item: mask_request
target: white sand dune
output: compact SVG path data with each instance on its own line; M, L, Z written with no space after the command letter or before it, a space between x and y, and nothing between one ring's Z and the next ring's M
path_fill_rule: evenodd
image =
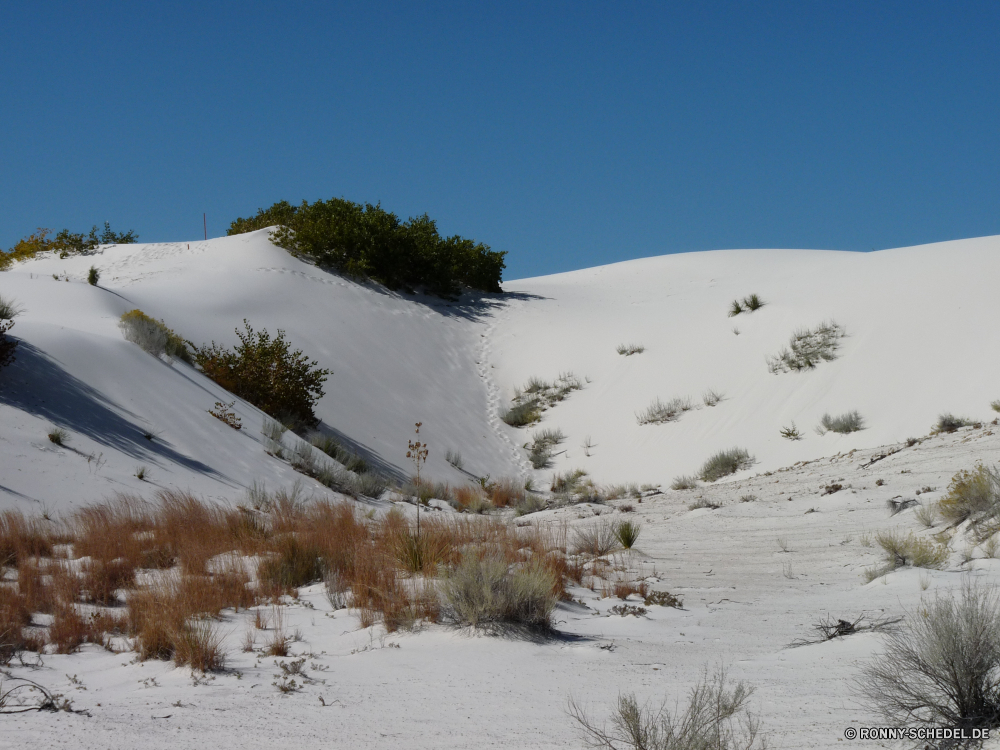
M287 696L275 690L275 660L239 651L247 616L225 617L229 672L204 680L164 662L141 662L91 646L74 655L45 655L43 668L13 670L68 695L93 716L34 713L3 717L0 748L264 748L280 741L304 748L573 748L585 746L564 708L570 695L606 717L620 691L672 705L709 668L722 663L759 688L752 702L776 748L842 748L845 727L881 723L850 687L860 667L881 643L871 634L789 649L825 616L896 615L916 609L922 596L955 588L966 574L994 582L1000 565L978 548L965 564L959 537L945 571L904 568L866 584L861 573L880 559L865 533L891 527L927 534L909 510L890 518L884 502L895 497L936 500L957 470L997 461L1000 439L989 402L1000 397L997 337L1000 236L862 254L801 250L722 251L651 258L503 285L509 294L455 303L394 293L349 281L290 257L258 233L203 242L107 247L94 256L32 260L0 275L0 295L24 307L12 333L23 339L16 364L0 372L0 508L60 512L125 491L149 494L161 485L233 502L254 481L281 488L303 478L263 450L258 409L236 401L246 429L236 432L205 413L226 392L185 364L157 360L123 339L116 320L136 306L192 341L232 344L243 319L287 338L333 372L317 411L326 427L363 450L387 472L408 473L405 445L417 420L431 448L430 476L455 483L469 479L444 461L445 449L460 450L470 475L533 476L540 487L552 472L582 467L598 482L660 483L665 490L634 505L644 528L630 566L684 600L684 610L651 606L645 618L609 615L615 600L581 587L556 611L558 638L537 642L485 637L440 626L386 636L379 626L365 630L348 610L332 612L319 586L309 588L287 614L313 682ZM805 372L770 373L766 364L796 330L833 319L847 331L836 359ZM549 380L570 370L585 383L545 413L537 428L513 429L498 419L516 389L534 376ZM667 489L674 476L694 473L709 454L736 446L748 449L758 463L729 479L683 492ZM559 428L568 436L551 468L532 473L521 445L540 427ZM690 397L699 407L664 425L638 425L635 414L656 398ZM589 525L597 512L619 515L613 504L545 510L518 521ZM859 410L868 428L848 435L814 433L822 414ZM942 411L984 423L907 446L905 438L926 436ZM752 314L727 317L730 302L755 292L768 304ZM67 448L45 438L54 425L68 430ZM794 421L804 437L785 441L778 430ZM700 403L710 387L726 397L713 408ZM99 289L84 283L91 264L102 271ZM644 344L642 354L620 356L617 344ZM134 477L138 465L149 466L150 482ZM698 498L721 507L689 511ZM310 493L327 492L312 480L302 480Z

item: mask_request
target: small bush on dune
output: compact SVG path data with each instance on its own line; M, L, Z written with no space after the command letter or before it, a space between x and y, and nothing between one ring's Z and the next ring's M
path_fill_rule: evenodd
M574 539L573 550L575 554L585 554L595 557L599 557L609 554L622 546L619 536L619 529L621 525L600 517L597 522L589 525L577 528L574 533Z
M731 317L747 312L753 312L763 307L766 303L755 293L745 297L741 300L735 300L731 303L728 315Z
M292 535L287 535L279 542L277 556L265 560L259 565L258 576L263 584L286 591L292 590L322 578L322 570L321 561L317 550L305 545Z
M794 423L793 421L790 426L780 428L780 433L783 438L795 441L801 440L803 436Z
M937 569L943 568L947 563L949 555L947 547L917 536L911 532L905 536L898 530L880 532L875 536L875 540L885 553L885 564L882 568L868 569L865 574L869 582L882 575L903 566L907 566Z
M583 383L569 371L559 375L555 381L551 383L532 376L522 390L517 388L510 408L501 414L501 419L510 426L519 427L526 426L539 420L543 411L564 400L572 391L582 389Z
M645 348L643 345L637 344L620 344L616 350L619 355L628 356L644 352Z
M161 321L154 320L137 308L123 314L120 319L119 325L125 339L139 346L144 350L155 356L165 353L172 357L191 364L192 358L185 341Z
M88 276L87 280L89 285L95 286L98 284L100 277L100 272L95 266L91 266L88 272Z
M177 635L175 642L174 661L179 666L186 665L203 672L220 671L224 668L226 659L222 636L218 632L211 622L201 621L185 625Z
M837 416L832 416L828 414L824 414L817 429L818 434L824 434L829 431L841 434L847 434L865 429L866 428L864 419L858 411L854 410Z
M349 471L357 473L362 473L368 470L368 465L365 459L349 450L334 437L320 433L314 433L310 438L310 444L340 463ZM277 437L278 443L281 437Z
M460 470L463 468L464 463L460 452L449 449L446 451L445 458L447 463Z
M815 368L820 362L836 360L836 353L839 348L839 340L845 336L844 328L832 320L820 325L814 329L802 329L793 333L788 347L775 356L768 358L769 371L775 374L783 372L808 370Z
M713 389L710 389L704 393L702 399L704 404L708 407L714 407L724 399L724 394Z
M529 459L534 469L542 469L548 467L551 463L552 451L557 445L565 440L565 436L559 429L545 429L533 434L531 443L525 445L529 453Z
M61 428L55 428L47 434L49 441L56 445L63 446L68 439L68 432Z
M530 400L521 404L517 404L508 409L501 414L501 419L510 426L515 427L522 427L527 426L536 422L541 418L541 412L538 406L539 402L536 400Z
M240 342L231 352L213 343L195 351L195 360L206 375L237 396L248 401L274 418L289 415L303 424L313 425L318 421L313 411L314 404L324 395L322 385L333 371L318 367L318 363L310 360L299 350L292 351L281 330L273 339L267 331L255 332L244 319L245 331L235 330Z
M972 420L967 418L957 417L949 413L944 413L939 416L932 430L933 433L952 433L961 428L973 424Z
M592 746L616 750L623 747L638 750L766 750L766 738L761 734L759 721L746 707L755 689L742 682L730 684L724 669L711 677L706 673L691 692L687 703L671 713L664 705L657 709L641 705L632 693L619 696L616 708L612 715L610 728L605 724L598 724L590 718L582 706L571 699L568 711L578 724L584 737Z
M551 571L537 561L513 566L497 554L466 554L444 582L443 591L455 619L460 623L477 627L505 625L517 625L539 630L548 629L551 625L551 614L557 601L553 592L556 582Z
M890 722L943 725L967 730L1000 726L1000 599L995 588L979 585L966 578L958 596L938 594L933 600L922 602L919 613L911 613L902 629L888 632L885 651L865 667L857 683L859 691Z
M698 478L706 482L713 482L721 478L748 468L756 461L745 449L733 448L733 449L721 451L711 457L704 463L699 472Z
M652 424L657 424L676 420L683 413L694 408L689 398L675 398L665 403L657 397L647 409L635 414L639 425Z
M980 464L972 471L963 470L955 474L951 481L947 495L938 502L937 509L945 520L953 524L958 524L971 519L974 526L988 525L1000 514L1000 471L990 466Z
M671 489L676 490L682 490L693 489L697 487L697 478L689 475L682 475L675 478L674 479L671 484Z

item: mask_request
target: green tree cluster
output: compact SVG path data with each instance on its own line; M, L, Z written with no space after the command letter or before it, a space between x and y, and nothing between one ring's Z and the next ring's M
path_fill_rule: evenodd
M23 238L7 252L0 252L0 271L5 270L16 261L32 259L41 252L52 251L59 253L64 258L69 255L89 252L101 245L114 244L131 244L137 242L138 236L133 230L121 233L114 232L111 228L109 222L105 222L103 231L99 232L96 224L88 234L73 233L66 229L61 230L53 236L50 229L38 228L36 232Z
M270 235L273 242L295 254L350 275L371 278L392 289L422 289L441 296L455 295L464 287L489 292L500 292L505 252L491 250L488 245L458 236L442 237L438 232L435 221L425 214L403 221L377 204L359 204L340 198L294 206L285 201L279 202L249 218L239 218L231 224L227 234L233 235L275 226L279 227Z
M244 319L245 331L235 330L240 342L233 350L224 349L214 342L195 351L195 361L206 375L232 393L256 406L269 415L282 421L290 420L297 425L315 425L318 421L313 411L314 404L324 395L322 385L333 371L318 367L317 361L311 361L299 350L292 351L283 331L279 330L273 339L265 329L256 333Z

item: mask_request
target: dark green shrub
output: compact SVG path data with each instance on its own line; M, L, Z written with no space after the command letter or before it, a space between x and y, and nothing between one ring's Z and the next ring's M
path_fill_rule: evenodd
M304 424L312 425L318 422L312 409L316 401L324 395L322 385L333 371L318 367L317 361L311 361L299 350L291 351L282 331L273 339L266 330L256 333L244 319L245 332L235 330L241 342L231 351L214 344L196 349L195 360L206 375L234 394L256 406L273 417L290 416Z
M505 252L492 251L487 245L457 236L444 238L439 235L435 221L424 215L403 221L377 204L357 204L341 198L334 198L327 201L303 202L298 207L282 201L259 211L255 217L235 219L226 234L231 235L277 226L271 237L273 242L291 252L350 275L371 278L392 289L422 287L434 294L451 295L466 287L488 292L500 292Z
M100 278L100 272L95 266L91 266L88 272L88 283L93 286L96 286Z

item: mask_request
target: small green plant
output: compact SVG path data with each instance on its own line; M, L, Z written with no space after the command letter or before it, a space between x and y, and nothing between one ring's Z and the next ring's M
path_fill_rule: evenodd
M755 293L740 300L735 300L731 303L728 315L733 317L744 312L753 312L763 307L766 303Z
M89 270L87 279L89 284L93 286L97 285L100 278L100 272L95 266L91 266Z
M643 607L625 604L618 604L609 608L609 614L624 617L628 616L643 617L647 614L647 610Z
M228 403L219 401L215 402L215 408L206 411L211 415L237 431L242 427L240 418L232 410L235 404L235 400Z
M631 550L637 541L641 531L641 525L638 521L626 520L617 523L615 527L615 535L622 548Z
M632 344L620 344L616 350L618 354L625 356L631 356L645 351L645 347L643 345L631 343Z
M801 440L803 436L793 421L790 426L781 428L780 433L783 438L795 441Z
M1000 412L1000 400L993 400L990 405L992 410L997 411L995 412Z
M64 446L68 438L68 432L61 428L55 428L49 432L47 436L51 443L60 446Z
M713 482L723 477L748 468L756 461L744 448L734 448L718 452L707 460L700 469L698 477L704 482Z
M148 468L143 465L136 468L135 477L141 481L145 481L147 477L148 473Z
M832 432L840 434L847 434L866 429L863 417L855 410L835 417L828 414L824 414L816 431L818 434L823 435L827 432Z
M793 333L788 347L767 360L769 371L774 374L792 371L801 371L814 368L821 362L834 360L839 346L839 340L845 336L845 329L833 320L820 325L814 329L801 329Z

